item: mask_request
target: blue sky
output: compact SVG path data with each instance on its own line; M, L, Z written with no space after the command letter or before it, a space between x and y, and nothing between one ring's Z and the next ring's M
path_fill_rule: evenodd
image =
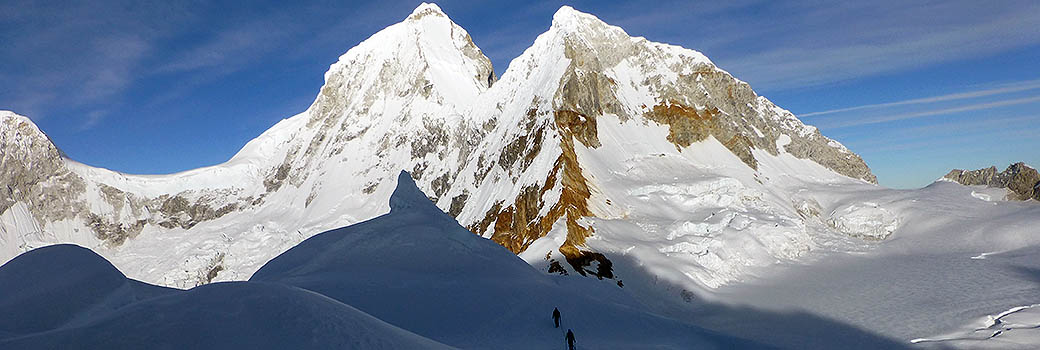
M1040 13L1040 1L870 1L839 3L828 1L779 2L735 0L627 3L610 1L520 2L443 1L438 4L472 35L500 72L550 24L552 14L561 4L569 4L641 37L696 49L764 95L863 156L885 186L901 188L923 187L952 168L1004 167L1014 160L1040 166ZM305 110L319 90L324 71L344 52L377 31L406 17L419 2L282 1L224 2L171 1L167 2L107 1L71 2L14 0L0 3L0 107L31 117L71 159L128 173L168 173L221 163L277 121Z

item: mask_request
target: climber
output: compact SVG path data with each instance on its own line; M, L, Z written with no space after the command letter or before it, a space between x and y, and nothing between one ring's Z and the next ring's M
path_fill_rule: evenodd
M573 333L569 328L568 331L566 335L566 340L568 344L568 349L571 350L575 350L575 338Z
M552 315L553 320L555 325L555 329L560 327L560 321L561 315L558 309L559 308L554 308Z

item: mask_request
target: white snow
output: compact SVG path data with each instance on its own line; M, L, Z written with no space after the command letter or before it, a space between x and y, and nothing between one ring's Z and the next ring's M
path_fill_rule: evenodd
M8 349L63 348L69 346L87 349L178 348L269 349L300 348L379 349L446 349L450 347L416 335L377 319L355 308L309 291L277 284L236 282L211 284L186 291L154 286L128 279L101 257L86 249L70 245L55 245L31 251L0 267L0 279L5 287L0 299L0 347Z
M1008 189L995 187L981 186L968 186L972 188L971 196L980 200L990 202L1007 200L1007 198L1010 192ZM952 181L947 179L943 178L936 181Z
M34 248L30 246L25 237L39 235L43 232L39 224L32 215L25 203L19 201L0 215L0 249L4 249L4 255L14 256Z
M838 231L852 236L880 240L885 239L899 227L899 220L892 212L880 206L876 203L864 202L847 204L836 209L831 213L828 223Z
M784 264L757 269L752 273L758 277L745 283L727 285L705 294L714 300L766 309L808 313L836 320L858 328L879 334L907 345L914 339L930 339L918 345L963 348L1030 348L1035 343L1036 329L1016 329L990 341L961 341L984 334L990 335L999 329L972 331L968 327L985 328L971 321L1019 306L1036 304L1040 290L1036 282L1040 262L1035 258L1040 251L1040 238L1030 228L1040 224L1040 207L1030 203L980 201L971 196L971 188L948 182L938 182L924 189L901 191L872 188L818 188L816 197L825 208L855 208L866 211L865 219L877 214L876 207L898 214L899 224L886 240L857 247L852 237L835 237L796 264ZM762 338L779 327L749 320L748 327L762 329ZM702 324L712 328L730 324L733 320L717 319ZM884 219L863 228L879 228Z
M943 345L950 345L967 348L984 349L1006 349L1015 348L1026 349L1035 348L1040 342L1040 304L1033 304L1024 306L1017 306L995 315L987 315L960 331L939 337L911 339L911 342L916 344L925 343L937 343Z

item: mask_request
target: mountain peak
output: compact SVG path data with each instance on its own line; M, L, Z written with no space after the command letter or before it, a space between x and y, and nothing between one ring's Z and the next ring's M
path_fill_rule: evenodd
M576 16L583 13L579 11L568 5L563 5L554 13L553 17L554 21L557 20L562 20L562 19Z
M0 122L7 123L27 122L33 124L29 118L18 114L8 110L0 110Z
M434 3L427 3L425 2L418 5L408 17L409 20L415 20L420 19L428 15L433 15L447 17L440 7Z
M31 147L34 145L55 148L47 135L28 117L20 115L11 111L4 110L0 110L0 144L4 145L6 153L11 154L15 153L11 149L5 147ZM4 158L2 153L0 153L0 159Z
M570 6L564 5L557 10L553 17L551 28L562 29L566 31L574 31L592 27L607 26L607 24L594 15L579 11Z
M389 200L389 204L392 212L395 211L408 209L423 205L434 207L428 198L418 187L410 174L406 171L401 171L398 176L397 185Z
M372 84L382 85L381 90L390 90L386 96L404 96L419 92L435 101L439 97L430 97L431 89L436 90L433 95L443 95L443 104L453 104L471 100L481 91L490 86L489 78L493 73L490 61L473 42L468 33L449 18L436 4L424 3L416 7L405 20L381 30L342 55L326 74L326 86L352 86ZM335 77L338 73L346 80L358 79L354 84L348 84L344 81L337 83Z

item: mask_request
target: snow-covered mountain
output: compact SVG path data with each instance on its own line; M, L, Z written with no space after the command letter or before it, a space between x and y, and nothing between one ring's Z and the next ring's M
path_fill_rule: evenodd
M7 192L0 211L4 213L0 234L4 261L32 247L69 241L94 248L136 278L160 284L185 287L207 282L219 274L222 279L244 279L270 258L317 232L372 218L389 210L385 203L393 187L386 187L401 169L411 170L423 188L432 194L442 193L489 127L488 122L465 117L462 109L496 80L489 61L473 43L466 31L449 20L435 5L422 5L400 23L388 27L347 52L326 72L326 84L307 111L282 121L252 141L225 164L168 175L154 176L129 175L83 165L64 157L28 119L9 112L2 112L3 180Z
M497 80L490 63L466 33L435 5L427 4L348 51L326 72L324 86L308 110L278 122L224 164L167 175L128 175L68 160L27 117L0 111L0 259L0 348L42 348L86 339L85 347L141 347L155 339L172 347L241 345L228 339L247 339L265 347L285 347L284 341L307 339L313 347L412 348L497 348L505 341L518 349L560 346L559 338L529 336L548 332L545 310L565 304L583 344L596 348L671 347L898 348L902 347L1035 348L1040 321L1037 278L1040 267L1040 208L1035 201L999 201L1008 191L939 181L921 190L882 189L860 157L763 97L695 51L638 38L568 6L558 10L549 27ZM988 170L952 172L946 178L966 184L1036 189L1035 170L1015 164L1004 173ZM335 337L310 338L312 329L264 324L274 316L324 324ZM170 338L168 334L201 334L246 319L260 323L227 328L226 338ZM129 330L131 335L109 344L96 335ZM71 242L94 252L66 246L32 249Z
M786 186L803 182L863 183L876 181L860 157L752 91L750 87L717 67L699 52L628 36L621 28L609 26L593 16L564 6L554 16L550 29L512 63L496 85L480 97L471 114L492 116L498 125L483 142L446 195L437 202L473 231L500 243L531 262L555 271L614 277L610 255L634 255L638 261L677 279L715 287L738 277L749 266L767 264L799 255L812 248L812 232L805 227L816 218L798 214L798 207L816 207L810 196L795 197Z
M554 16L550 28L508 68L498 83L489 61L465 32L435 5L422 4L402 22L382 30L349 51L330 67L319 95L306 111L277 123L224 164L168 175L130 175L84 165L65 158L29 119L3 111L0 127L5 195L0 204L0 241L4 260L38 246L68 241L93 248L134 278L163 285L188 287L216 280L244 280L270 258L317 232L365 220L386 212L392 178L401 168L410 171L421 189L443 209L476 234L487 237L546 270L618 279L610 257L626 255L675 282L691 286L717 286L740 278L749 268L797 257L816 247L818 233L836 231L880 240L893 231L895 220L865 225L856 218L880 210L873 207L821 216L819 204L799 187L804 183L864 184L876 181L860 157L765 99L695 51L636 38L591 16L563 6Z

